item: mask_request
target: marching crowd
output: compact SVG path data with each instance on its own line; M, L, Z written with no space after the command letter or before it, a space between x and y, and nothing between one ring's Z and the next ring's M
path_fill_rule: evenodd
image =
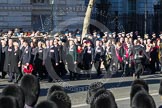
M105 32L103 33L95 31L92 33L87 34L82 38L80 30L72 31L67 30L62 34L57 33L51 38L48 33L34 32L24 32L20 33L17 29L14 31L10 30L4 33L2 32L0 33L1 37L0 48L0 64L1 78L5 78L7 73L9 77L9 82L13 81L16 83L20 80L23 75L28 73L32 74L36 76L40 79L48 78L48 81L51 82L55 79L52 77L55 75L62 77L69 73L69 79L72 80L80 79L82 70L87 76L87 78L91 78L91 71L93 64L96 70L96 76L99 77L103 73L101 68L101 64L103 64L106 71L107 76L110 77L115 72L122 69L123 75L128 76L132 76L136 78L139 78L143 71L148 70L152 75L157 71L161 71L162 55L161 51L162 45L162 34L158 35L154 33L151 35L145 34L144 36L140 36L136 33L131 32L129 33L121 32L123 33L111 33ZM53 71L49 70L50 67L53 67ZM41 36L43 38L36 38ZM11 37L17 37L16 39ZM31 38L25 38L29 36Z

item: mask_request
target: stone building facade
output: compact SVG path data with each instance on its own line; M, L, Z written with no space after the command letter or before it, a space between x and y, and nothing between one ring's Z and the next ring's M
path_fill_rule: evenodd
M105 9L101 6L101 10L98 11L97 14L99 13L100 18L100 22L105 23L108 28L112 31L120 32L124 31L129 32L134 31L138 31L142 34L146 33L145 32L149 33L156 32L158 33L160 30L161 29L157 30L161 26L157 27L159 21L160 24L162 21L160 23L160 15L159 16L158 15L159 19L157 22L156 14L155 5L162 2L162 0L96 0L99 1L95 3L99 4L100 3L106 2L109 4L109 8L107 14L103 14L105 13ZM161 11L162 9L162 5L160 4L161 6Z
M154 5L160 0L111 0L111 5L112 3L111 10L113 13L117 12L118 20L118 21L121 27L122 25L124 29L126 31L138 31L143 34L146 32L146 33L150 33L155 32L154 26L155 22ZM126 1L128 2L125 2Z
M54 27L56 31L59 30L57 31L62 31L62 30L67 28L72 29L78 29L76 28L82 29L83 20L85 15L86 8L85 7L85 0L55 0L55 4L57 4L53 6L54 8L54 14L53 12L54 18L53 16L54 22Z
M33 29L43 31L49 31L53 30L55 31L59 31L63 30L67 28L72 29L78 29L76 28L82 29L83 20L85 15L86 7L88 4L89 0L53 0L54 2L52 5L52 0L0 0L0 29L8 29L17 27L22 28L29 30ZM136 31L136 30L142 33L144 32L145 13L146 14L147 12L147 32L153 32L157 22L156 18L154 5L161 0L96 0L94 10L93 8L92 17L90 18L95 19L91 23L94 27L96 24L94 23L99 22L104 25L112 31L118 31L116 32L125 31Z
M2 28L4 29L16 27L29 28L31 28L31 23L32 7L30 3L30 0L0 0L0 26L1 30Z
M34 29L37 30L45 31L54 30L61 30L65 28L80 28L82 27L83 19L85 13L85 9L86 10L84 6L85 2L85 0L78 0L80 1L74 0L54 0L54 4L52 4L51 0L0 0L0 29L7 29L16 28L14 27L22 28L28 30Z

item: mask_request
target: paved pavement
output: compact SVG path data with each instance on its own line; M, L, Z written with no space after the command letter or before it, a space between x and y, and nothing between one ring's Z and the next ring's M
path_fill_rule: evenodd
M101 77L103 78L97 79L87 80L71 81L58 82L54 84L58 84L64 86L66 91L70 97L72 102L72 107L75 108L89 108L89 107L85 102L88 85L92 83L93 82L100 81L104 83L106 88L111 90L115 96L115 98L117 102L119 108L130 108L129 104L130 99L129 101L130 86L133 80L133 78L131 77L125 77L111 78L107 78ZM149 84L150 92L150 93L153 97L156 103L157 107L158 108L158 107L162 102L160 99L160 96L158 95L159 83L161 78L162 80L162 74L158 74L154 75L146 75L141 77ZM39 99L39 101L45 100L46 99L46 95L48 88L49 88L55 83L49 83L45 81L41 81L41 91ZM4 87L9 84L13 84L7 82L7 79L1 80L0 78L0 93Z

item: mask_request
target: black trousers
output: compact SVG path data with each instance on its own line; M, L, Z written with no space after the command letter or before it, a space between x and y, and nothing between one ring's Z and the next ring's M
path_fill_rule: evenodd
M94 66L97 72L97 76L100 76L98 75L102 74L100 67L101 67L101 61L95 61L94 64Z
M135 76L137 76L138 80L140 78L140 74L142 74L143 68L142 63L140 62L136 62L135 60Z
M74 71L69 70L70 74L70 80L72 80L77 79L77 73L73 72Z
M35 65L34 71L31 73L38 77L42 79L46 77L46 73L45 66L39 63L40 64ZM42 63L42 62L41 61L41 63Z
M53 68L58 76L60 77L59 65L56 66L56 64L55 60L51 60L51 61Z
M150 64L151 74L155 74L156 70L155 64L155 60L151 60Z
M17 82L21 79L22 75L21 71L21 67L13 66L11 72L9 72L9 80L12 81L12 79L15 83L19 83Z
M112 64L113 65L111 60L107 61L104 61L104 66L106 70L106 73L107 77L111 77L111 73L112 74L110 70L110 65L112 68Z
M123 74L126 76L128 76L132 73L130 73L129 61L125 61L124 64Z
M70 80L74 80L77 79L78 73L77 71L76 73L77 69L77 64L73 64L68 67L68 68L70 75Z
M22 76L20 71L18 72L14 72L13 74L14 78L14 82L17 83L19 83L17 82L21 79L21 75Z
M9 81L13 81L14 75L11 69L11 65L8 65L7 70L7 72L5 73L7 73L9 77Z
M0 72L2 72L2 77L3 79L6 75L6 72L3 71L4 64L5 63L1 64L3 63L0 63Z
M61 77L67 74L67 71L65 67L65 64L62 62L61 64L60 62L57 68L58 69L58 73L57 74Z

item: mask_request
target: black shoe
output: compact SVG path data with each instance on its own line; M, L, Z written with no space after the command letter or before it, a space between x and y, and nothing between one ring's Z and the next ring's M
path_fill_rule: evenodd
M8 80L8 82L13 82L13 80Z
M14 81L15 84L19 83L18 82L18 80Z
M127 76L125 72L124 72L122 76L125 77Z
M80 80L80 77L78 75L76 79L79 80Z
M53 81L49 81L48 79L48 83L51 83Z
M53 81L54 80L48 80L49 83Z
M71 82L73 79L74 81L74 78L71 74L69 78Z
M70 77L70 81L74 81L74 78L72 77Z
M88 80L91 79L91 75L89 74L87 74L87 78Z
M50 84L53 80L52 79L48 79L48 81Z
M98 78L102 73L100 72L98 72L97 74Z
M5 79L5 76L1 76L1 79Z
M42 77L38 77L39 81L42 81L44 79Z

